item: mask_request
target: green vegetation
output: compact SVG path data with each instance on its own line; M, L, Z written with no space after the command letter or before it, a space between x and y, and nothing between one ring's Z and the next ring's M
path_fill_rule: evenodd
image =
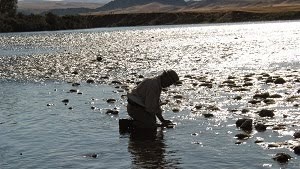
M266 13L260 12L234 11L224 12L185 12L163 13L142 13L120 14L91 15L59 16L49 13L45 15L27 15L19 14L11 16L5 15L0 15L0 32L11 32L34 31L62 30L71 29L78 29L102 27L129 26L161 25L182 24L214 23L235 22L253 21L290 20L300 19L300 11L269 12Z
M17 4L18 0L0 0L0 12L1 16L8 16L10 17L15 15L16 13L17 8Z

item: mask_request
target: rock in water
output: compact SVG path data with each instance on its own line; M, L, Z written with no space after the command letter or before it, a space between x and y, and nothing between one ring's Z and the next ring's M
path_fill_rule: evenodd
M253 120L251 119L247 119L240 127L242 130L247 131L252 131L252 124Z
M280 163L286 163L290 160L289 159L293 158L288 154L284 153L278 153L274 156L276 157L273 157L274 160L279 162Z
M259 124L261 123L255 125L255 129L259 132L267 131L266 130L266 126L263 124Z

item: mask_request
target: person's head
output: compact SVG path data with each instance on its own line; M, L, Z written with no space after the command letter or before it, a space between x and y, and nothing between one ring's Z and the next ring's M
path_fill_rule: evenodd
M177 73L173 70L166 70L168 71L164 71L161 76L161 86L164 88L171 86L171 85L176 83L179 79L179 77Z

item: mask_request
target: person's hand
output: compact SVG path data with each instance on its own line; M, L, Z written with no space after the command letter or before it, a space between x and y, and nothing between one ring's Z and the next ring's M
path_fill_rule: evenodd
M166 126L167 125L173 125L172 121L168 120L165 120L161 123Z

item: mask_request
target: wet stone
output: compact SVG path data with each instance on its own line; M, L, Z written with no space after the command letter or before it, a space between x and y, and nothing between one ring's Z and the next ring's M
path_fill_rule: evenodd
M272 117L276 114L274 114L274 110L263 109L263 110L256 112L258 113L260 117Z
M184 97L181 95L176 95L172 98L177 99L182 99Z
M107 99L107 103L115 103L116 101L116 99Z
M211 105L207 107L207 110L213 111L217 111L221 110L217 107L213 105Z
M281 98L283 97L279 94L272 94L274 95L270 95L269 98Z
M104 59L100 56L99 56L95 59L99 62L100 62Z
M269 96L270 98L270 94L268 92L266 93L255 94L253 97L255 99L259 98L264 99L268 98Z
M298 131L293 134L293 135L295 139L300 138L300 131Z
M241 100L243 98L241 96L237 96L232 99L236 100Z
M280 145L276 143L270 143L269 145L268 143L268 148L276 148L280 147Z
M289 154L283 153L277 153L273 158L274 160L279 162L280 163L286 163L292 158Z
M271 99L265 99L263 102L266 104L275 104L275 100Z
M253 83L249 82L247 82L242 85L244 86L253 86Z
M174 108L171 110L175 113L179 112L181 110L178 108Z
M79 86L81 84L79 83L73 83L72 86Z
M295 146L293 149L294 153L298 155L300 155L300 146Z
M273 78L270 77L266 79L266 83L273 83L274 82Z
M123 84L121 82L117 80L113 80L111 83L112 84L121 84L119 85Z
M271 129L274 130L285 130L286 128L287 127L283 126L279 125L281 126L275 126Z
M250 135L245 133L238 133L240 134L236 134L235 137L240 140L244 140L250 138Z
M248 103L255 104L261 103L261 101L259 100L251 100L249 101L248 102Z
M248 109L242 109L241 113L242 112L244 114L250 112L250 110Z
M252 124L253 120L251 119L247 119L245 122L244 121L240 127L242 130L247 131L252 131Z
M119 113L119 111L118 110L114 110L110 109L106 111L106 114L118 115Z
M266 131L266 127L267 129L266 125L259 123L255 125L255 129L259 132L263 132Z
M214 115L210 113L203 113L203 116L206 118L210 118L214 117Z
M72 93L77 93L79 91L76 89L70 89L69 92Z
M96 82L92 79L88 79L86 82L90 84L94 83Z
M65 99L61 101L66 104L67 103L69 103L69 99Z
M261 139L257 139L257 141L256 139L254 143L259 144L259 143L263 143L265 141Z
M197 110L202 108L204 106L200 104L196 104L198 105L195 105L195 107Z
M287 82L282 78L281 77L277 78L274 82L276 84L283 84Z
M241 127L241 125L246 121L251 119L242 118L244 119L238 119L236 122L236 127Z

